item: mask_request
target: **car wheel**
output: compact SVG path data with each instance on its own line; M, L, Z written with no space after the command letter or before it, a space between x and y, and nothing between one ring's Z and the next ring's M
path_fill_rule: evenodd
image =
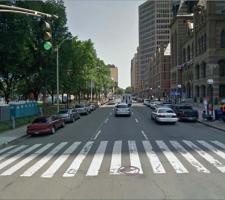
M52 127L51 132L51 134L54 134L55 132L55 127Z
M65 122L63 122L61 126L61 128L65 127Z

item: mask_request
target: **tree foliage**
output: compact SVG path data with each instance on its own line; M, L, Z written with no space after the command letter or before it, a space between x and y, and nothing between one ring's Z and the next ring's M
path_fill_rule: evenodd
M49 95L53 97L56 93L56 51L57 45L62 44L59 46L59 69L60 93L72 94L80 97L82 95L88 97L90 93L90 80L93 84L93 91L97 96L101 93L106 93L112 88L112 82L110 78L110 73L109 69L102 60L98 58L94 45L91 39L82 42L78 37L73 37L66 25L67 21L64 3L62 0L49 0L45 1L37 0L35 1L15 1L15 6L31 9L60 16L58 20L51 20L45 19L51 24L52 34L52 40L53 48L49 51L44 50L43 43L42 30L40 26L40 18L36 17L29 17L24 15L4 13L0 13L0 36L1 40L0 45L0 95L2 94L7 102L15 96L26 99L33 98L37 100L40 94L47 90ZM10 1L4 1L7 5Z

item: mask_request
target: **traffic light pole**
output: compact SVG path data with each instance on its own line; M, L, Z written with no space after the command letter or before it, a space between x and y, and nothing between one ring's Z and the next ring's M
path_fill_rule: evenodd
M59 47L58 44L56 49L57 57L56 61L57 60L56 74L57 88L57 112L59 112Z

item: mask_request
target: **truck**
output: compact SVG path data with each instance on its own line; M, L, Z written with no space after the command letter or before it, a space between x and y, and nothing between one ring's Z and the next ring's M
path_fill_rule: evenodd
M124 94L123 93L121 102L128 104L128 106L131 106L132 104L132 98L131 94Z

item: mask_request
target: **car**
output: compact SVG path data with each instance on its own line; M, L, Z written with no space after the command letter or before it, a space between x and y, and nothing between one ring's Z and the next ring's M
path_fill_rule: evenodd
M116 105L115 108L115 116L131 116L131 110L128 104L124 103L120 103Z
M54 134L56 130L57 129L65 126L65 124L64 119L61 118L57 116L42 116L44 117L39 117L34 120L31 124L27 126L27 132L26 130L27 135L31 135L48 134Z
M173 109L173 104L172 103L164 102L160 104L155 105L157 106L155 107L165 107Z
M144 99L144 100L143 104L149 107L150 105L150 99Z
M175 124L178 120L178 118L176 114L171 108L163 107L159 107L154 109L153 110L151 114L151 119L157 121L155 122L164 123L171 123Z
M74 109L80 114L84 114L88 115L90 112L90 108L85 104L78 104L76 105L75 105Z
M64 119L65 122L73 122L81 117L80 116L80 115L77 110L73 109L64 109L66 110L62 110L58 112L58 116Z
M194 121L194 122L198 120L199 115L197 110L193 109L192 106L186 105L174 105L172 108L177 115L180 121Z
M154 109L156 106L161 104L163 102L159 101L151 101L149 105L150 105L150 108Z
M90 107L91 111L94 111L96 109L96 105L92 103L91 102Z

